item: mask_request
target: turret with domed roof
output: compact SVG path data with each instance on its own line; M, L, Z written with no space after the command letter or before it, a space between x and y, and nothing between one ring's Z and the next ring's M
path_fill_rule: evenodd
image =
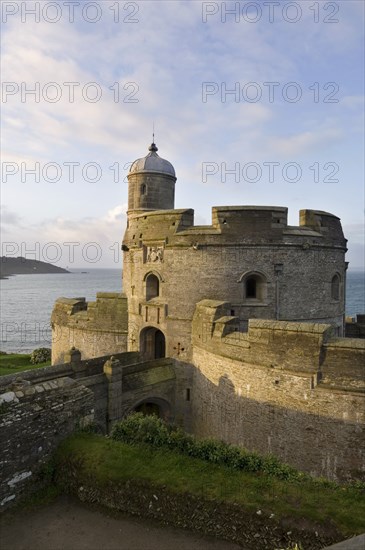
M128 174L128 212L150 210L165 210L174 209L174 198L176 177L174 168L170 162L160 157L157 153L158 149L154 141L149 148L149 152L145 157L135 160L132 164Z

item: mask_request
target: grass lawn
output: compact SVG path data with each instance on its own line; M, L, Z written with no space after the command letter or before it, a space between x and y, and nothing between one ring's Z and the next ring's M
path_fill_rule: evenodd
M3 375L13 374L27 370L39 368L51 365L50 361L34 365L30 363L30 354L0 354L0 376Z
M236 470L179 454L172 451L145 446L131 445L111 440L101 436L85 434L77 434L62 443L56 456L56 464L66 466L68 458L76 458L80 468L79 475L102 485L111 481L142 480L157 485L163 485L172 491L203 495L207 498L239 503L249 510L270 514L274 514L276 518L288 517L330 523L343 533L348 535L359 534L365 531L365 500L363 491L352 486L342 486L321 480L285 481L262 474L256 474Z

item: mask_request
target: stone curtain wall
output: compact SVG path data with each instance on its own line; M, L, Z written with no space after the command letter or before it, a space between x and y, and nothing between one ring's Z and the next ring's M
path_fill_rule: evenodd
M340 480L364 478L365 469L364 450L360 447L364 437L364 395L329 389L319 386L312 388L312 376L285 371L277 372L221 357L198 348L194 348L194 361L197 367L194 380L193 431L198 437L212 437L224 440L264 454L271 453L297 468L315 475Z
M82 359L88 359L110 354L122 353L127 351L128 324L127 299L123 294L98 292L96 302L86 302L84 298L59 298L56 302L51 316L52 332L52 364L63 364L66 360L66 355L72 346L81 351Z
M94 406L93 393L81 384L68 377L56 379L32 384L30 381L22 380L15 381L5 390L1 389L0 401L1 467L0 500L0 510L5 508L9 503L15 502L27 487L29 481L36 480L42 466L61 440L74 431L76 427L86 425L93 421Z
M225 314L230 305L204 300L198 306L194 319L193 342L193 362L196 368L194 373L193 432L200 437L213 437L243 446L250 450L262 453L272 453L296 467L317 476L324 476L331 479L365 479L365 450L364 446L365 410L364 366L365 342L330 338L331 329L323 325L258 321L250 322L249 333L243 334L234 331L234 320Z

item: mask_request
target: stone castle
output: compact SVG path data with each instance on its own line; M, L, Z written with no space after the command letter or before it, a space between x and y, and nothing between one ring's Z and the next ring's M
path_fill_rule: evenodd
M156 144L152 143L147 156L133 162L129 173L128 220L123 242L123 295L99 294L96 304L88 304L83 300L58 300L52 319L54 328L53 361L59 363L72 344L80 350L84 359L110 352L139 351L145 359L173 357L188 361L192 360L192 323L197 304L206 299L230 303L226 321L233 331L247 332L249 319L329 324L336 336L343 336L345 308L346 243L339 218L323 211L301 210L299 226L287 226L287 209L283 207L233 206L213 208L211 226L194 226L194 211L190 209L174 209L175 171L172 164L158 156ZM90 340L90 334L97 336L95 346Z
M146 156L135 161L130 168L127 225L123 241L123 294L98 292L95 302L86 302L84 298L58 298L52 314L52 367L24 373L26 387L24 391L9 377L3 377L0 385L8 390L7 402L14 402L15 412L30 421L36 413L37 439L47 440L48 450L77 423L92 419L106 433L114 423L133 411L153 412L200 437L215 437L264 454L272 453L291 465L315 475L337 480L365 479L364 412L365 339L344 337L346 264L345 260L346 244L339 217L323 211L301 210L299 227L287 225L287 208L272 206L230 206L213 208L211 225L194 225L194 210L174 208L175 172L172 164L158 156L156 144L152 143ZM9 436L9 465L14 459L11 443L15 421L9 408L6 426ZM29 459L28 472L41 457L30 447L26 452ZM49 398L38 403L46 393Z
M287 208L272 206L230 206L213 208L211 225L194 225L194 210L174 208L176 174L172 164L158 155L156 144L152 143L146 156L135 161L129 171L127 225L123 240L123 294L98 293L96 302L88 303L82 298L57 300L52 316L53 338L53 365L70 361L70 348L75 348L81 361L112 354L135 353L139 359L133 359L144 393L133 396L120 382L118 412L109 423L133 410L153 411L177 423L199 436L214 436L264 453L272 452L300 468L331 477L345 477L365 470L365 452L358 439L364 424L364 341L344 337L346 262L346 243L339 218L324 211L301 210L299 227L287 225ZM132 366L125 366L120 380Z

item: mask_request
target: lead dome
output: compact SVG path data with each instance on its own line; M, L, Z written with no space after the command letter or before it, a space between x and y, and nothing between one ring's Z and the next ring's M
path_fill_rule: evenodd
M129 174L139 173L154 172L162 174L167 174L173 177L176 177L175 171L173 165L168 161L160 157L157 153L158 149L155 143L152 143L149 148L149 153L145 157L138 159L133 162L129 171Z

